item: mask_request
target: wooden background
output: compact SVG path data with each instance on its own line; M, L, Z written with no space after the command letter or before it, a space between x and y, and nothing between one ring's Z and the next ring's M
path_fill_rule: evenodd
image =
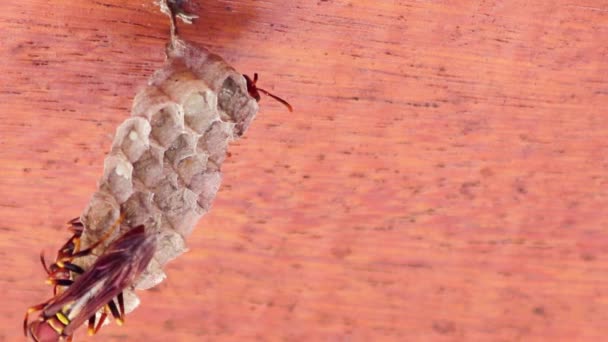
M202 17L194 26L182 27L183 37L210 47L244 73L260 72L260 85L291 101L296 110L292 115L268 97L246 136L231 147L232 155L224 166L224 181L211 213L204 217L189 241L191 251L168 265L168 279L155 289L141 294L143 302L122 327L107 326L94 341L599 341L608 334L608 117L608 2L599 0L489 1L358 0L346 1L198 1L191 8ZM81 213L94 189L116 126L127 118L133 97L153 71L160 67L169 25L150 0L7 1L0 12L0 341L21 341L21 322L26 307L50 297L37 257L41 248L51 255L68 236L62 224Z

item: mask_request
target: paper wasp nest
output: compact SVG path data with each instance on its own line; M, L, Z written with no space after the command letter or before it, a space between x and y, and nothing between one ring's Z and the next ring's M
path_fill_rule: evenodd
M163 265L186 251L185 240L203 214L209 211L221 183L220 169L225 157L228 143L244 133L258 110L258 104L248 93L245 79L218 56L201 47L197 47L175 38L164 66L151 77L146 88L139 92L133 102L131 116L118 127L109 155L105 159L103 176L99 183L98 190L92 197L81 218L86 228L82 237L83 248L98 241L119 218L121 214L125 215L121 228L94 254L99 255L108 244L131 227L143 224L148 234L158 234L157 251L146 271L134 285L138 289L147 289L156 285L164 279ZM138 305L138 299L128 288L125 292L126 312ZM97 256L91 256L75 261L87 269Z

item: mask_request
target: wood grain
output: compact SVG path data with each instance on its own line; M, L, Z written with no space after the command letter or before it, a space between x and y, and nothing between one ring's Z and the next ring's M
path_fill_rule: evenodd
M94 341L598 341L605 337L608 314L608 213L608 121L605 114L608 103L608 7L605 1L367 1L210 1L197 2L193 8L202 19L182 30L183 36L221 54L241 72L262 74L259 85L289 100L296 110L292 115L269 98L262 98L262 109L244 139L234 145L224 169L224 182L211 213L204 217L189 242L191 251L169 265L167 282L142 295L143 303L127 320L125 327L107 326ZM116 126L127 117L133 96L162 63L168 22L150 1L93 0L85 1L7 1L0 11L0 238L1 341L22 341L20 325L25 309L51 295L36 257L42 248L50 255L68 236L62 223L80 214L94 190Z

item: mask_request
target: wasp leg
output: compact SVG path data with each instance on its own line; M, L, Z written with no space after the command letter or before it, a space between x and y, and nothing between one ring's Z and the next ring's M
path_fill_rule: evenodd
M69 256L73 255L74 247L75 249L77 245L76 241L80 238L76 236L72 236L64 246L58 251L57 255L56 262L51 264L47 266L43 251L41 251L40 256L40 261L45 271L49 277L58 278L56 277L70 278L69 270L70 271L78 273L83 273L83 269L79 267L68 262L61 262L60 260ZM56 295L57 293L57 286L54 286L53 290L53 294Z
M50 278L46 281L49 285L62 286L68 286L72 285L74 281L70 279L62 279L54 278Z
M76 252L69 256L60 259L59 261L63 262L70 261L76 258L84 256L91 254L94 249L96 248L106 240L113 234L117 227L119 227L125 217L125 215L123 212L118 219L102 237L97 241L91 245L86 249Z
M58 261L56 265L57 265L57 270L51 274L49 279L56 279L52 281L54 285L53 290L53 295L57 295L57 286L70 286L72 281L69 272L73 272L77 274L83 274L84 270L80 266L73 264L70 262L62 262ZM60 274L64 276L61 278L56 276Z
M74 253L74 251L77 251L79 247L80 235L74 235L60 248L57 254L56 262L47 266L47 264L44 255L44 251L41 251L40 258L43 267L47 274L56 273L61 266L57 264L60 260L65 259L71 257Z
M119 304L118 308L112 299L104 306L104 310L101 315L99 321L97 325L89 335L95 334L101 327L107 316L107 313L109 310L119 326L124 324L124 300L122 292L117 296ZM90 328L91 326L89 324L89 332L91 331ZM94 320L94 316L90 318Z
M53 264L52 264L49 270L49 276L54 276L63 272L63 273L72 272L79 274L83 274L84 273L84 269L77 265L70 262L67 262L59 261Z
M71 225L67 228L74 234L60 249L58 253L57 259L61 259L62 257L69 256L75 251L79 251L80 238L84 230L84 225L80 221L78 217L67 223Z
M78 220L77 222L73 222L73 220L68 223L69 224L71 225L68 228L68 230L72 232L74 236L79 237L81 236L84 230L84 225Z
M94 330L93 334L96 334L101 327L105 321L106 318L108 314L107 313L107 305L106 307L102 313L99 320L97 325Z
M89 336L91 336L95 334L95 326L96 316L94 313L90 318L89 316L87 332Z
M56 257L56 261L68 258L76 251L78 250L76 246L78 243L79 237L72 236L58 251Z
M113 316L119 326L122 326L124 321L116 305L113 300L109 300L108 305Z
M24 332L25 336L28 336L27 331L29 316L31 313L42 310L52 299L50 299L44 302L33 306L29 308L26 312L23 325Z
M105 304L104 309L101 314L98 322L92 333L89 333L89 335L93 335L96 334L103 324L108 314L108 305L106 305Z
M62 258L60 261L64 262L73 260L73 259L81 257L86 256L92 253L92 252L98 245L96 242L95 244L88 248L81 251L75 253L69 256Z
M124 324L125 316L124 301L123 292L122 292L118 294L117 298L119 306L120 314L122 321Z
M71 280L65 277L69 277L68 271L70 271L81 274L85 271L78 266L70 263L67 263L59 265L57 263L49 265L51 267L47 267L43 254L41 253L40 259L43 266L48 276L47 283L54 285L53 290L53 294L57 296L57 286L67 286L71 285Z
M83 226L82 222L80 221L80 217L76 217L66 223L72 226Z
M63 269L66 270L79 274L82 274L86 271L79 266L70 262L57 262L58 266Z
M67 256L71 255L74 251L78 251L80 243L80 239L82 234L82 232L78 233L76 233L72 235L72 236L60 249L58 253L62 256Z
M105 235L98 241L85 250L80 251L80 239L84 230L84 226L77 217L67 223L71 225L69 228L75 233L58 251L55 263L47 266L43 252L41 252L40 259L43 267L49 276L47 283L54 285L53 290L53 295L58 295L57 286L68 286L73 283L70 271L81 275L85 271L79 266L72 263L73 259L91 254L94 249L111 235L124 219L124 213L119 218Z
M70 226L68 229L73 233L71 240L74 244L74 248L76 251L79 249L80 237L81 237L84 230L84 224L80 222L79 218L76 218L69 222Z
M74 218L68 222L70 230L74 233L70 239L58 250L55 262L47 266L43 250L40 255L40 261L45 271L49 277L68 279L72 278L69 271L81 274L84 272L82 268L68 262L62 262L62 260L69 260L73 258L74 252L79 250L80 246L80 240L84 227L79 218ZM57 284L53 288L53 294L57 296Z

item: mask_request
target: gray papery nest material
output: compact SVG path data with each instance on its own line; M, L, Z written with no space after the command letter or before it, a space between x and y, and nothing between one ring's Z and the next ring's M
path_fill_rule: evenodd
M245 132L258 110L258 104L248 93L245 78L218 56L175 37L168 50L166 64L152 76L147 85L134 99L131 115L117 129L111 150L104 162L104 171L98 187L81 217L85 228L82 238L83 248L99 240L118 219L122 213L125 217L120 229L91 255L74 261L86 270L111 242L126 231L141 224L145 225L147 234L157 234L157 250L146 270L130 289L124 291L126 313L131 311L140 303L133 289L148 289L160 283L166 276L162 268L168 262L186 251L185 240L201 217L209 211L221 183L221 166L225 158L228 142L238 138Z

